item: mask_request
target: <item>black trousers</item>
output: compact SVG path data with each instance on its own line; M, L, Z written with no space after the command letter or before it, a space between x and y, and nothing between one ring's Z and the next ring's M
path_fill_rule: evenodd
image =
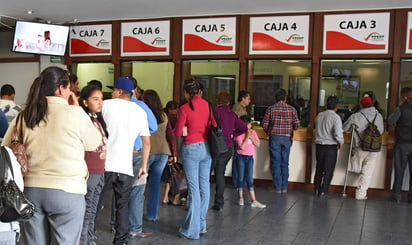
M393 196L396 200L401 200L402 187L403 183L403 179L406 167L408 164L410 178L409 179L409 185L408 200L412 202L412 144L408 143L397 143L395 147L394 166L395 173L394 176L395 177L392 190Z
M321 193L321 192L328 193L328 189L331 182L336 164L337 156L337 145L324 145L316 144L316 170L314 178L314 187L316 192Z
M105 172L105 190L109 189L113 189L114 193L115 201L116 213L115 230L116 230L113 242L113 244L123 244L127 242L128 235L129 229L129 204L130 194L132 189L132 185L134 177L120 173L110 172Z
M215 180L215 196L214 205L220 208L222 208L224 204L224 198L225 180L225 176L226 166L233 154L233 147L231 147L228 151L217 156L212 159L212 170L210 171L214 170Z

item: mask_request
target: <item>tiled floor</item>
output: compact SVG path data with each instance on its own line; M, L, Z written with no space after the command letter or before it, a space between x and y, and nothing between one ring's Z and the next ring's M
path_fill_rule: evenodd
M128 244L234 244L238 245L271 244L356 244L412 244L412 204L405 202L398 204L382 198L371 198L365 201L357 201L351 196L345 198L337 194L332 194L326 198L318 198L307 192L297 191L290 191L286 194L280 194L272 193L262 188L256 188L257 199L268 206L264 209L251 208L246 201L243 207L237 206L237 194L235 190L229 187L225 191L225 205L223 211L217 212L210 209L207 217L208 233L197 240L192 241L180 239L177 235L177 231L184 218L186 212L185 208L168 205L160 205L159 222L144 221L144 229L154 233L151 237L135 239L130 239ZM106 195L105 207L98 216L97 233L98 238L97 244L111 244L113 236L110 232L110 200L110 196ZM213 188L211 193L213 198Z

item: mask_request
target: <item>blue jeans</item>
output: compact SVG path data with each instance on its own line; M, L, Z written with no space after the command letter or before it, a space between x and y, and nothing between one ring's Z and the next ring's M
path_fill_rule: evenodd
M246 183L247 186L249 191L253 191L254 190L253 179L253 170L254 160L253 156L243 155L239 154L237 155L238 175L238 189L239 191L243 190L243 183Z
M184 236L191 239L199 239L200 231L206 231L206 219L210 197L210 185L209 178L210 180L211 158L208 145L206 142L199 142L193 144L183 145L182 155L184 172L187 180L189 196L189 209L183 224L179 229L179 233Z
M233 142L233 150L232 167L232 181L235 188L240 188L240 186L244 187L243 186L243 183L240 183L241 185L239 185L239 172L239 168L237 164L238 163L237 158L238 154L237 151L239 147L235 139Z
M289 173L289 159L291 144L292 143L291 138L287 136L271 135L269 141L271 169L272 178L274 186L277 190L287 190Z
M144 197L145 185L139 185L133 187L130 195L129 206L129 233L138 233L142 232L143 226L143 211ZM133 168L134 176L133 183L136 181L138 172L141 166L142 153L141 151L133 154Z
M158 214L160 194L160 189L161 177L168 160L168 154L150 154L148 164L148 171L149 175L148 178L149 192L147 204L147 220L158 220Z

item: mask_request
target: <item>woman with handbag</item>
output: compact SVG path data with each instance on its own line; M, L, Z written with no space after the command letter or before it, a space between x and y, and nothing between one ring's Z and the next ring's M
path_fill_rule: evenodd
M36 78L31 86L26 103L26 107L21 114L23 118L21 127L24 144L28 158L28 172L24 179L24 192L26 196L35 206L35 213L33 217L22 224L22 239L24 244L66 244L71 245L79 243L85 208L85 202L84 195L87 189L86 180L88 173L84 157L84 152L96 149L102 140L101 134L81 107L78 106L77 97L70 91L69 72L58 67L48 67ZM17 120L13 120L3 140L3 145L10 145L13 132Z
M200 234L206 233L206 219L210 196L210 185L209 180L210 176L211 158L208 143L208 132L210 127L209 114L209 103L200 97L202 92L200 83L192 79L184 81L184 97L188 102L180 107L179 113L175 129L175 135L180 138L183 134L183 128L187 126L187 135L184 139L182 150L182 162L188 186L189 200L189 209L185 219L179 230L179 234L182 238L189 239L199 239ZM212 120L212 124L216 126L215 120Z
M156 91L151 89L149 90L145 90L142 96L143 100L153 112L158 124L158 129L150 137L151 146L148 164L148 178L149 192L147 204L147 210L146 219L150 221L155 221L159 219L158 214L160 195L160 184L163 171L168 161L169 155L173 156L175 162L177 153L176 144L176 138L167 116L163 109L160 98Z
M217 211L219 211L223 208L224 202L225 176L226 166L233 154L233 138L244 133L247 131L247 125L231 110L229 106L230 102L230 94L227 92L222 92L218 94L216 99L217 105L216 111L219 119L228 150L225 152L217 155L213 157L212 162L212 167L214 171L215 179L215 195L214 204L212 208Z

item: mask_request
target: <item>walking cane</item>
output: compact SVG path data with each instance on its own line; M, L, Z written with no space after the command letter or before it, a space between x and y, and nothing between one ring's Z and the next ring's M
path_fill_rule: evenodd
M348 159L347 163L345 176L344 181L344 185L342 195L342 197L347 197L346 189L348 173L349 166L351 158L352 150L354 135L355 125L352 125L351 128L351 138L349 152Z

